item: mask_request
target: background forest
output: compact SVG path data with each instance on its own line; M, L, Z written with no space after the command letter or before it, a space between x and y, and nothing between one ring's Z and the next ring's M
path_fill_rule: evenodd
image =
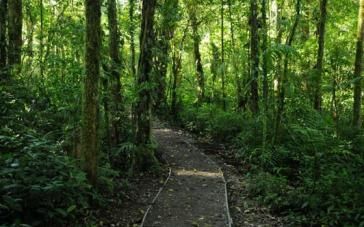
M362 128L362 74L364 26L364 0L143 0L0 0L0 225L64 225L85 219L95 207L107 206L106 194L121 190L128 190L127 183L136 173L145 171L160 172L162 168L156 144L151 137L151 122L154 117L190 131L205 141L225 144L237 166L242 167L241 176L248 179L250 196L270 208L271 212L285 217L291 225L318 226L364 226L364 132Z

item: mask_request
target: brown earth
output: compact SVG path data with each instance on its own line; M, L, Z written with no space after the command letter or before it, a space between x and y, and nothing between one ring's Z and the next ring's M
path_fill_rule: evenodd
M229 220L226 199L227 195L231 220L231 226L239 227L248 226L287 226L281 218L271 215L267 208L259 206L256 201L250 198L247 189L247 183L244 177L248 165L238 161L234 155L234 151L227 149L221 144L214 144L195 139L190 134L178 129L172 129L160 123L155 123L152 135L158 144L158 152L163 160L167 162L167 166L171 168L171 174L168 179L168 168L164 168L164 173L159 176L149 174L136 176L129 184L129 188L122 196L122 200L112 199L109 209L101 211L96 216L101 217L96 225L103 226L118 226L127 227L131 226L160 227L222 227L229 226ZM227 194L225 194L225 181L227 188ZM156 197L160 190L160 194Z

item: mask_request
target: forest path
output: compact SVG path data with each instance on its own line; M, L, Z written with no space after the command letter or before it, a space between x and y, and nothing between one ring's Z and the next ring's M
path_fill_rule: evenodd
M198 227L221 227L230 226L230 217L228 207L225 180L223 174L218 165L201 151L193 145L193 139L184 134L180 131L173 130L156 123L153 129L153 135L158 144L158 148L171 168L171 173L170 178L147 214L143 227L189 227L193 226Z

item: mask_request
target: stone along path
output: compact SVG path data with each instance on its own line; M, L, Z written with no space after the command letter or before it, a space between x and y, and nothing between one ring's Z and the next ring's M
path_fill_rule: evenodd
M163 127L153 128L153 135L158 144L163 157L168 162L171 169L171 174L163 189L158 195L145 216L142 226L149 227L183 227L187 226L204 227L227 227L231 226L229 210L227 199L226 186L224 177L218 165L194 146L192 145L193 140L179 131L169 129Z

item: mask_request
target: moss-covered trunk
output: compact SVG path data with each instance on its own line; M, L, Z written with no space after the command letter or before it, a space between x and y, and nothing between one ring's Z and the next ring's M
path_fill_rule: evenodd
M10 67L19 67L21 62L22 35L23 14L22 11L22 0L11 0L9 1L8 2L8 38L9 36L8 43L9 41L8 48L8 63Z
M86 46L85 61L86 75L84 85L83 110L81 136L81 150L84 160L84 166L89 182L95 185L97 181L97 166L99 137L98 136L98 110L100 67L101 30L101 4L100 0L85 0L86 18Z
M202 63L200 48L200 44L201 40L200 36L198 33L198 25L197 16L195 10L192 5L189 13L191 23L192 31L193 45L194 55L194 59L196 72L197 84L198 84L197 89L197 93L198 103L200 104L205 101L205 81L203 68Z
M0 0L0 81L7 78L6 74L7 56L7 38L6 40L7 32L7 0Z
M251 79L250 86L251 90L250 101L250 110L254 113L258 113L259 109L259 96L258 87L259 65L259 39L258 28L259 24L258 19L258 4L256 0L251 0L250 3L250 59L250 81Z
M361 116L362 94L362 75L361 77L362 69L363 50L364 32L364 0L360 0L360 5L358 21L357 41L356 46L356 58L355 62L354 81L354 93L353 116L353 127L359 129L361 126Z
M321 0L320 3L320 12L321 14L318 26L318 54L317 52L316 75L315 87L314 96L314 108L319 111L321 110L322 106L322 93L321 89L322 83L322 77L324 72L323 68L324 58L325 36L326 21L327 11L327 0Z
M152 51L154 44L154 19L156 0L143 0L141 29L140 42L140 53L137 77L137 102L135 106L136 127L135 132L135 140L139 148L137 156L137 165L142 168L149 168L155 161L154 151L150 148L151 140L151 107L152 85L151 87L153 68L153 51Z
M120 52L120 42L118 28L118 23L116 1L114 0L108 0L108 12L109 36L109 54L111 61L111 65L110 69L111 73L111 79L110 79L112 87L111 86L112 94L112 122L111 120L112 128L112 139L113 145L117 145L120 141L120 128L122 121L122 95L121 90L122 88L120 74L121 63Z

